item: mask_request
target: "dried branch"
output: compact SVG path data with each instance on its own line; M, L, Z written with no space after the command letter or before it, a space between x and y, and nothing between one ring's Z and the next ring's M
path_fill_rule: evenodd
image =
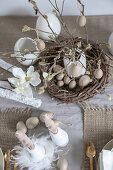
M63 13L65 0L63 0L61 12L61 17Z
M80 5L82 6L82 10L80 12L83 16L84 14L84 4L80 1L82 0L77 0Z
M50 29L52 33L55 37L56 41L56 43L60 43L59 42L57 39L57 35L53 30L50 25L50 24L46 15L42 14L42 13L38 8L36 2L33 0L29 0L29 3L30 1L33 5L33 10L34 8L36 15L37 13L37 12L45 19L48 25L48 26Z

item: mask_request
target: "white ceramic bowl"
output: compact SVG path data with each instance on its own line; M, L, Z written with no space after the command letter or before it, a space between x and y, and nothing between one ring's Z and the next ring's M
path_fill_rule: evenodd
M109 37L108 42L109 44L110 42L110 45L109 50L112 55L113 55L113 32L112 32Z
M14 53L17 54L18 54L18 59L17 57L18 62L19 62L23 65L29 66L30 65L34 64L37 60L37 58L39 54L39 52L35 52L35 54L27 54L23 56L22 56L20 52L16 52L19 51L25 51L23 50L28 49L30 51L36 51L38 50L37 45L33 40L34 39L27 37L22 38L18 39L16 43L15 44L14 49ZM21 60L21 58L25 58L27 60L23 61Z
M104 149L105 150L110 150L110 152L113 148L113 139L111 140L104 146L102 150ZM100 168L99 164L99 160L98 162L98 170L100 170L100 169L99 166Z
M0 170L4 170L4 158L3 153L0 147Z
M37 20L36 24L36 28L40 30L42 30L42 31L38 31L38 34L40 38L49 41L47 40L51 40L49 37L49 35L52 35L50 34L48 34L53 32L51 30L48 26L48 24L46 20L40 15ZM57 35L58 36L59 35L61 31L61 27L60 23L58 19L55 15L51 13L48 13L44 15L47 15L47 18L50 25L52 29ZM50 33L46 33L42 32L43 31L48 32Z

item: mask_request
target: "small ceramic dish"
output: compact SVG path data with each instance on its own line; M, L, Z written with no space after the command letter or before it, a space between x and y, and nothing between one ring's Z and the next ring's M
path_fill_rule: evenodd
M113 148L113 139L111 140L104 146L102 150L104 149L105 150L110 150L110 152ZM100 168L99 162L99 158L98 160L98 170L100 170L100 169L99 166Z
M4 170L4 158L3 153L1 147L0 149L0 170Z

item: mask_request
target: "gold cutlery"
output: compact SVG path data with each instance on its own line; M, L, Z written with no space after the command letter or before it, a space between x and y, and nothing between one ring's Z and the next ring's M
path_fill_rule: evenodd
M14 170L16 170L16 165L14 165Z
M93 143L91 141L87 143L86 152L87 157L90 159L90 170L93 170L93 158L95 157L96 153L96 151Z
M96 150L94 144L92 142L95 152L95 157L94 155L95 162L95 166L96 170L97 170L97 165L98 167L97 163L96 152Z
M11 151L9 150L8 149L5 153L4 158L6 163L5 166L5 170L8 170L8 166L11 159L10 160L11 156Z

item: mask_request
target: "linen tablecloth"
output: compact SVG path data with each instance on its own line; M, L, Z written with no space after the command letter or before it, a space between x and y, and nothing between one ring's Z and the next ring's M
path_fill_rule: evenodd
M82 169L83 147L83 117L82 110L79 105L75 104L59 104L59 102L55 99L54 98L53 101L47 92L43 95L38 95L35 91L34 93L34 97L41 98L42 100L42 104L40 108L38 110L34 109L34 113L36 116L40 109L41 110L46 111L50 111L55 113L55 118L64 122L72 123L72 127L61 127L64 128L68 132L71 146L72 146L69 152L66 156L68 160L69 164L69 170L80 170ZM23 25L27 25L33 27L35 27L35 25L37 17L0 17L0 51L13 51L13 47L15 43L20 37L29 36L33 38L35 38L36 35L32 32L27 33L23 33L21 32ZM87 22L89 39L94 41L103 42L107 42L108 38L110 34L113 30L113 16L96 16L90 17L91 16L87 17ZM76 35L84 37L84 29L79 28L76 23L77 17L74 16L70 17L65 17L64 18L70 29ZM92 99L88 102L95 104L99 104L100 106L106 104L111 104L113 103L113 99L109 101L108 100L105 94L100 95L98 94ZM20 107L26 107L25 105L11 100L7 100L3 98L0 98L0 107L15 107L13 106ZM109 87L107 88L106 89L106 93L110 94L112 98L113 98L113 87ZM5 79L3 75L1 79ZM12 58L8 61L11 62ZM37 134L38 132L38 127L37 129ZM75 29L76 27L76 31L75 33ZM107 47L106 50L108 52Z

